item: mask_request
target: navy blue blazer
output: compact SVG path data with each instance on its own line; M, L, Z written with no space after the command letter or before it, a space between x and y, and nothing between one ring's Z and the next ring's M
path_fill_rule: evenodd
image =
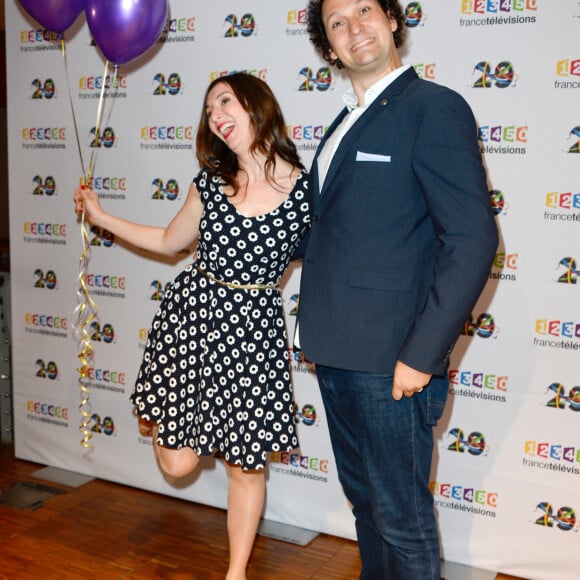
M311 173L311 227L303 261L298 319L300 347L307 358L315 363L342 369L391 374L397 359L420 371L437 375L445 374L453 346L487 280L498 241L473 115L466 101L455 91L418 78L413 68L408 70L387 87L348 131L335 154L320 193L316 156ZM345 108L330 126L317 152L346 114Z

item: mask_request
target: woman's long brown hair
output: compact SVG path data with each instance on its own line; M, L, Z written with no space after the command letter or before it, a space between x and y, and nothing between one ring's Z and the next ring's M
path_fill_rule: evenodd
M250 153L257 152L266 156L264 171L267 179L273 184L277 156L296 167L304 168L294 143L286 133L285 122L279 105L272 91L264 81L246 73L235 73L215 79L206 90L202 112L196 138L196 154L200 167L205 168L210 174L219 176L224 184L232 187L235 195L239 190L237 175L240 168L236 154L231 151L223 141L210 131L209 119L205 110L208 94L219 82L228 84L244 109L249 114L254 133L254 139L251 145Z

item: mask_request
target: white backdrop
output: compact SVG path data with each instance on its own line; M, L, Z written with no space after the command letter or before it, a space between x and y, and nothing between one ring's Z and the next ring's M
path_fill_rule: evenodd
M92 233L88 286L99 309L89 387L93 434L90 452L81 446L77 345L72 331L81 249L80 229L73 211L72 193L82 177L74 119L85 163L95 153L94 185L107 209L132 220L165 225L173 216L198 168L191 149L207 83L218 75L244 69L265 79L279 98L291 133L307 166L325 129L339 110L346 81L324 63L310 46L305 27L305 0L223 0L211 3L170 0L170 17L162 41L136 62L120 67L118 82L106 90L105 119L99 135L93 135L101 86L105 63L93 44L83 16L65 33L66 65L59 46L21 11L15 0L6 1L14 410L16 452L18 457L220 507L227 503L223 466L209 459L187 485L171 486L157 471L148 439L140 436L129 401L148 327L165 286L192 257L173 263L129 248L101 232ZM450 86L465 96L474 109L489 179L490 200L496 212L502 240L488 285L465 328L452 358L450 400L438 433L432 481L445 559L531 578L576 579L580 573L580 536L575 514L580 510L580 316L577 260L580 256L580 110L580 3L574 0L428 0L403 4L407 14L408 39L403 56L425 78ZM353 520L339 486L324 413L311 366L292 355L301 452L274 458L269 473L266 518L353 539ZM293 330L300 268L291 269L283 292L290 334Z

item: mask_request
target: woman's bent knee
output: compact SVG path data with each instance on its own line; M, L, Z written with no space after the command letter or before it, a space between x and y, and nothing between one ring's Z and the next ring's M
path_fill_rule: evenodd
M176 478L184 477L193 471L199 462L199 457L191 448L169 449L157 445L157 455L160 468L167 475Z

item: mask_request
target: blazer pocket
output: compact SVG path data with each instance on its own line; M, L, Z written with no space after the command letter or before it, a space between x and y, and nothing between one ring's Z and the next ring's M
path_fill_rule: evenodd
M411 272L405 272L404 270L390 271L376 271L370 270L352 269L349 274L349 286L374 290L382 290L404 292L410 292L412 289L412 280L413 276Z
M356 158L356 162L365 161L369 162L390 163L391 161L391 156L382 154L370 153L359 151L357 151Z

